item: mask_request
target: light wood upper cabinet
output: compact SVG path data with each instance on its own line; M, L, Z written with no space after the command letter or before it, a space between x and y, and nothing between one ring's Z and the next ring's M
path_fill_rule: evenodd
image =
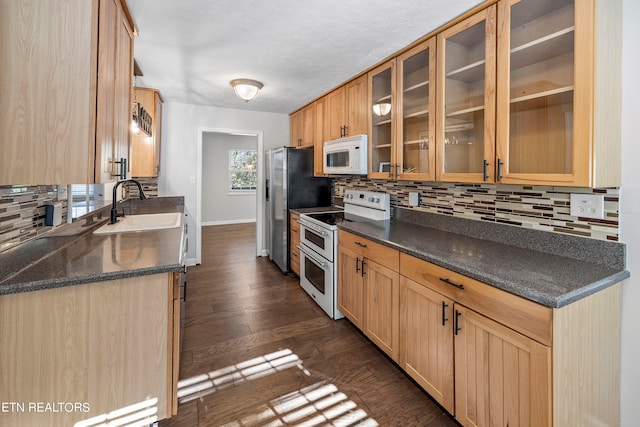
M395 122L396 111L395 104L395 95L396 61L394 59L381 65L368 73L369 105L368 113L371 125L369 147L369 177L383 179L396 178L397 172Z
M110 175L119 168L113 161L127 155L129 140L128 126L130 120L131 82L133 71L133 25L129 18L125 3L112 0L71 0L64 9L46 0L28 2L3 2L0 24L1 39L0 58L2 69L0 80L0 108L3 112L0 119L0 184L44 184L87 183L116 180Z
M323 144L325 140L324 135L325 122L328 112L326 108L326 96L315 101L315 124L314 147L314 176L325 176L323 168Z
M313 147L314 145L316 126L316 107L314 103L312 103L294 113L290 117L290 146L298 148L304 148Z
M326 141L337 139L344 137L368 133L367 82L367 76L363 75L336 89L326 96L326 106L328 113L325 118L324 135Z
M432 38L418 45L396 58L369 72L369 86L371 125L369 151L369 177L374 179L435 180L435 142L436 60L436 39Z
M619 1L531 0L503 0L498 5L498 24L497 161L501 166L495 180L503 183L526 184L547 184L581 186L619 186L620 141L620 27L621 5Z
M162 135L161 129L162 121L162 99L159 92L155 89L139 88L134 88L134 109L138 109L136 104L140 104L151 118L151 134L150 136L140 130L132 135L131 164L131 175L134 177L152 177L159 176L160 168L160 158Z
M396 127L397 161L399 168L397 178L403 180L416 180L435 181L436 124L436 38L431 38L401 55L397 59L397 89L396 94L398 123Z
M495 81L496 21L496 6L494 5L437 34L437 69L436 175L438 181L467 182L493 182L493 175L495 143Z

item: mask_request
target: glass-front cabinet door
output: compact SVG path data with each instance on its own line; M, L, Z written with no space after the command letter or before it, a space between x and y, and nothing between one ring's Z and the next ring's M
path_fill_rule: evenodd
M380 179L395 179L397 175L397 163L395 153L395 104L395 58L368 73L369 96L370 134L371 140L368 145L369 150L369 177Z
M399 165L397 179L435 181L435 78L436 74L435 59L435 51L436 39L432 38L399 56L397 60L398 72L397 89L397 114L400 120L396 130L397 134L396 141L397 147L396 156Z
M576 14L574 0L504 0L499 3L498 64L497 170L496 181L506 183L558 183L575 181L576 154L581 155L574 145L574 78ZM585 68L592 66L585 63Z
M436 143L436 176L438 181L469 182L494 182L495 129L496 51L496 6L494 5L448 28L437 36L437 53L438 69Z

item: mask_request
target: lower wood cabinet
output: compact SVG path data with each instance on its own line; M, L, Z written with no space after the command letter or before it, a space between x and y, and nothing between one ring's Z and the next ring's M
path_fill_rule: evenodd
M80 421L85 425L123 421L115 411L126 409L129 415L155 414L158 419L170 418L176 407L177 355L174 350L177 340L176 315L179 323L179 304L175 304L173 272L149 275L0 296L0 396L4 402L24 403L25 411L17 410L0 414L0 424L9 426L72 426ZM29 410L29 403L52 403L58 410ZM130 408L138 403L138 410Z
M427 392L464 426L614 426L620 424L620 322L621 284L616 284L561 308L550 308L339 229L338 286L339 308L352 323L393 359Z
M399 252L364 238L339 230L338 267L338 302L340 311L369 337L374 343L394 360L398 359L398 329L399 281L398 267L399 261Z
M620 291L620 283L561 308L549 308L403 253L400 257L399 365L464 426L584 426L619 425Z
M296 275L300 276L300 251L298 248L300 244L300 233L299 214L295 213L290 213L290 268Z
M454 414L454 330L452 326L454 317L454 304L452 300L416 282L405 277L400 277L400 349L399 364L414 380L449 412Z
M551 426L551 348L543 345L463 306L455 304L454 310L455 348L455 417L464 426Z

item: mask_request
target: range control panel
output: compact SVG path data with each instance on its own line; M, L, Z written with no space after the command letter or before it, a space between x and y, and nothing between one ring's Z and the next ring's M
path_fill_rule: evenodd
M344 194L343 201L345 208L345 212L347 212L358 207L357 211L362 212L362 208L372 209L382 212L382 219L390 219L390 196L388 193L364 191L347 189Z

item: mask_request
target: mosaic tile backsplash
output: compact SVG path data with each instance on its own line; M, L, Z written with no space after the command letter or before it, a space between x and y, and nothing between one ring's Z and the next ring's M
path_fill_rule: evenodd
M45 225L46 205L57 201L57 186L46 185L36 186L0 186L0 251L52 229L54 227ZM63 224L67 214L67 204L65 200L62 204L62 212Z
M451 216L561 233L601 240L618 241L619 235L619 195L621 191L617 188L593 189L560 187L441 183L400 181L381 181L355 177L342 177L334 179L335 198L342 198L345 189L355 188L390 193L392 207L402 207ZM601 220L570 216L570 193L597 193L605 195L605 219ZM418 192L422 195L420 205L416 207L409 206L409 192Z

